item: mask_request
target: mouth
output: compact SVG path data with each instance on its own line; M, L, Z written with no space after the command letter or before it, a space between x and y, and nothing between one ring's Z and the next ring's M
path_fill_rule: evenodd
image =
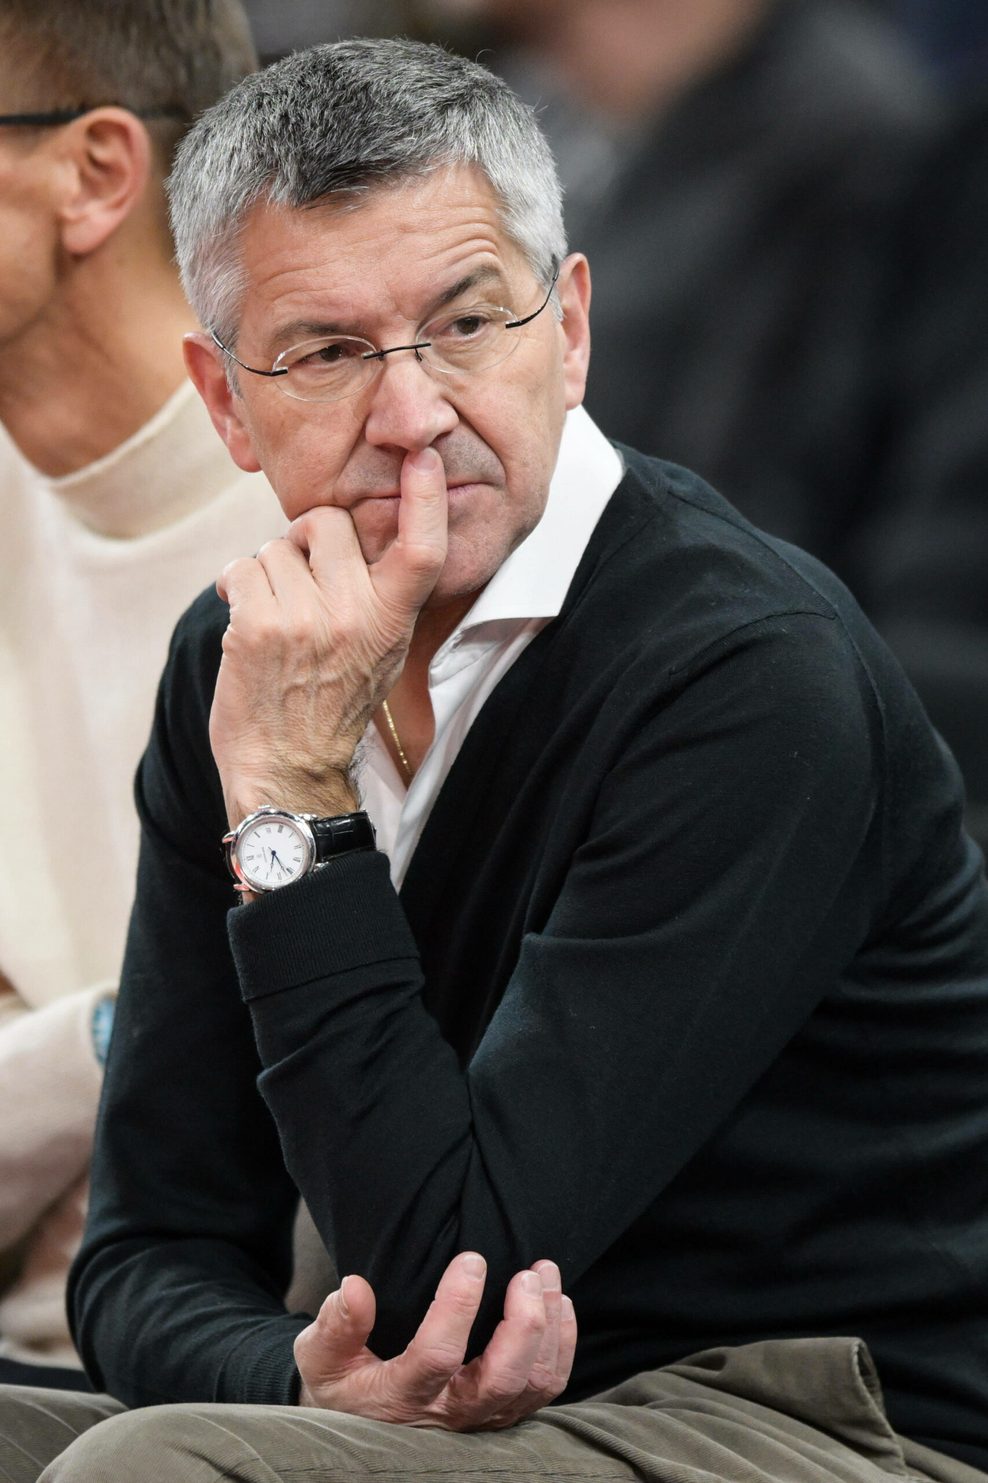
M349 509L365 503L376 503L399 502L401 498L400 490L390 489L363 493L349 504ZM447 492L450 497L461 496L469 492L479 489L484 481L467 479L453 482L447 484Z

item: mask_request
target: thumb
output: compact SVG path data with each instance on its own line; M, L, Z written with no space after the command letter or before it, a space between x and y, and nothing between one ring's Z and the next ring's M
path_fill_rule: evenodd
M294 1348L295 1361L303 1380L310 1387L333 1379L347 1371L353 1363L364 1355L366 1343L374 1324L376 1313L376 1302L372 1288L363 1278L356 1276L343 1277L340 1288L325 1299L314 1321L296 1337Z

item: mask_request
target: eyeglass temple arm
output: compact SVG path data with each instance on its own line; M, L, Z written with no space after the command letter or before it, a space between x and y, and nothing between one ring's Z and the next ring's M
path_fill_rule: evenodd
M541 305L537 309L527 316L505 324L505 329L520 327L525 325L541 314L549 302L556 285L559 274L559 266L555 265L547 294Z
M251 367L240 360L220 339L214 330L210 329L209 333L211 338L218 348L236 364L239 368L252 374L268 378L283 376L288 374L288 367L284 367L267 370Z
M178 105L167 105L146 109L131 107L127 104L111 102L49 111L0 114L0 125L15 127L56 127L72 122L102 107L119 107L146 121L165 119L187 122L192 122L188 110Z

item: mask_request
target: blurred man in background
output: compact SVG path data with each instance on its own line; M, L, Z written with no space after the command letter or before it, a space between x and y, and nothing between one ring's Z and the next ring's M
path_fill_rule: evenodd
M130 782L150 725L155 681L176 616L233 552L255 547L284 524L264 478L234 471L183 371L181 337L196 326L174 269L163 187L174 149L197 114L255 66L249 31L238 0L0 0L0 460L0 542L5 558L0 594L0 784L8 843L0 869L0 1230L5 1286L0 1306L0 1376L82 1384L64 1315L64 1280L82 1229L91 1136L134 875L137 838Z

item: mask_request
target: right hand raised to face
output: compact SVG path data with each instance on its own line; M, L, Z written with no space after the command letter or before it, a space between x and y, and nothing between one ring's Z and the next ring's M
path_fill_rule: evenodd
M443 461L433 448L407 454L402 464L397 536L377 562L366 564L349 511L321 505L293 522L285 538L268 543L255 557L237 560L226 567L216 587L231 609L210 720L210 739L232 825L264 802L322 815L345 813L356 806L346 775L356 748L374 711L401 671L418 614L433 588L446 558L447 494Z
M316 1319L295 1341L295 1359L303 1381L299 1404L341 1411L383 1421L461 1431L504 1428L529 1415L562 1393L572 1368L577 1334L572 1302L561 1293L558 1266L545 1260L514 1276L506 1289L504 1316L483 1353L464 1365L465 1352L484 1289L485 1263L476 1253L463 1253L450 1264L439 1283L434 1301L404 1353L384 1362L365 1346L375 1320L375 1295L366 1280L351 1275L325 1300Z

